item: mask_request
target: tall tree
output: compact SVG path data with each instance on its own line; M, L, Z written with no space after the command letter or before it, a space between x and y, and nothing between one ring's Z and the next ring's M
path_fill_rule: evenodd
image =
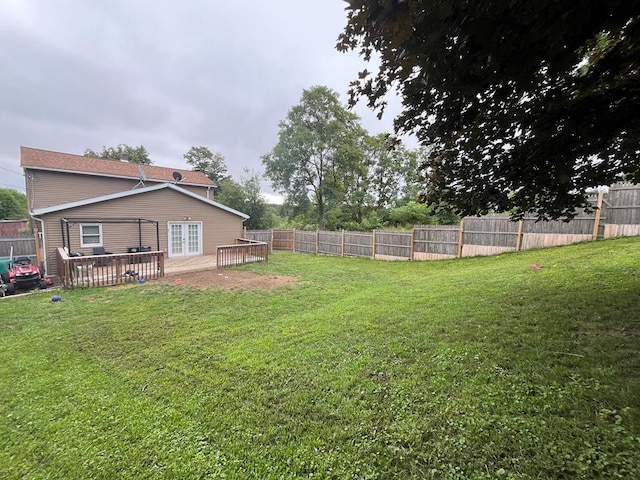
M0 188L0 220L11 219L23 219L28 217L27 199L26 195L10 188Z
M151 165L153 164L145 147L141 145L136 147L133 147L125 144L121 144L116 147L103 147L102 151L99 154L91 149L86 149L83 156L95 158L101 158L115 160L121 160L123 154L126 154L128 161L132 163Z
M435 204L443 200L464 214L482 214L492 210L513 212L516 217L530 211L544 218L570 217L578 207L585 206L587 189L625 179L640 183L640 32L640 2L616 0L513 0L508 2L497 0L408 0L404 1L348 0L348 23L338 42L338 50L358 50L367 62L376 52L381 57L377 73L364 70L352 84L351 103L364 96L369 106L383 113L386 93L397 85L403 100L403 112L394 120L397 133L414 132L425 146L433 148L423 167L427 200Z
M227 169L224 156L219 152L212 153L207 147L203 146L197 147L193 146L183 156L187 162L194 170L202 172L210 179L215 182L220 182L227 176Z
M243 223L249 229L264 229L270 227L266 203L262 195L261 186L260 175L245 168L243 177L241 177L240 182L236 182L229 177L224 178L221 182L220 187L220 192L216 199L219 202L234 209L244 213L251 217Z
M367 156L370 157L371 171L370 186L371 194L374 200L376 208L381 209L393 207L401 199L409 200L414 199L410 193L415 187L418 151L407 149L401 142L395 141L388 135L380 134L369 138L366 147Z
M333 202L340 203L344 194L343 174L353 166L359 153L354 147L360 130L358 117L354 113L350 112L340 103L337 93L324 86L317 86L303 91L300 103L289 110L286 118L279 123L279 133L278 142L269 154L263 155L262 160L266 170L265 176L270 179L275 190L285 195L288 203L299 204L303 203L303 198L311 196L317 210L317 225L323 227L327 207Z
M394 206L400 201L406 201L417 198L416 194L412 195L408 192L414 190L417 164L417 152L406 148L400 141L392 139L388 134L380 134L371 136L363 132L356 146L359 150L357 154L351 155L355 161L342 175L345 193L342 208L344 218L345 210L350 212L351 216L347 221L361 223L366 215L375 210L381 213Z

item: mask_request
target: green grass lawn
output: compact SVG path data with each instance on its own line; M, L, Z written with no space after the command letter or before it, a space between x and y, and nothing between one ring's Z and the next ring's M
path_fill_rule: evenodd
M269 263L241 267L265 275L282 274L298 276L297 285L273 291L205 291L146 283L123 289L105 288L62 292L62 303L50 303L51 291L0 301L0 477L8 479L162 478L477 479L640 478L640 239L620 239L493 257L434 262L388 262L294 254L273 254Z

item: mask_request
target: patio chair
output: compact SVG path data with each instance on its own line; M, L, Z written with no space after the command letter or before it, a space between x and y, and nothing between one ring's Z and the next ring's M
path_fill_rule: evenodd
M102 246L98 247L93 247L93 255L113 255L113 252L110 252L106 251L104 247Z
M94 256L95 255L113 255L113 252L110 252L106 251L104 247L93 247L92 251ZM102 258L104 259L100 259L96 262L96 266L102 267L111 264L111 260L107 258Z

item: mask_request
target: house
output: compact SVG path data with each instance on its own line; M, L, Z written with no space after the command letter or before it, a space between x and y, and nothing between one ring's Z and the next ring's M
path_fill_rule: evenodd
M99 246L112 253L126 253L142 248L164 251L171 258L186 256L215 254L219 245L232 244L241 236L244 222L249 216L214 201L213 195L215 184L200 172L80 156L25 147L21 147L21 165L24 170L29 210L37 230L40 245L38 255L48 275L57 275L56 249L62 247L69 251L92 254Z

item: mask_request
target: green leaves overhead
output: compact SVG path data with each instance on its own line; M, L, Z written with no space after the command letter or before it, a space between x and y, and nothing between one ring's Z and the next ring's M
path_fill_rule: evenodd
M443 200L465 214L482 214L491 210L512 212L516 217L530 210L543 217L571 216L576 208L586 205L586 189L623 180L640 182L640 86L640 3L617 0L568 0L510 1L414 0L398 1L350 0L348 8L348 23L336 46L341 50L357 50L366 61L376 52L381 57L378 72L365 71L352 83L351 104L364 97L371 109L384 110L384 95L396 86L403 99L403 110L394 122L397 132L414 132L431 153L422 165L427 201L435 204Z

